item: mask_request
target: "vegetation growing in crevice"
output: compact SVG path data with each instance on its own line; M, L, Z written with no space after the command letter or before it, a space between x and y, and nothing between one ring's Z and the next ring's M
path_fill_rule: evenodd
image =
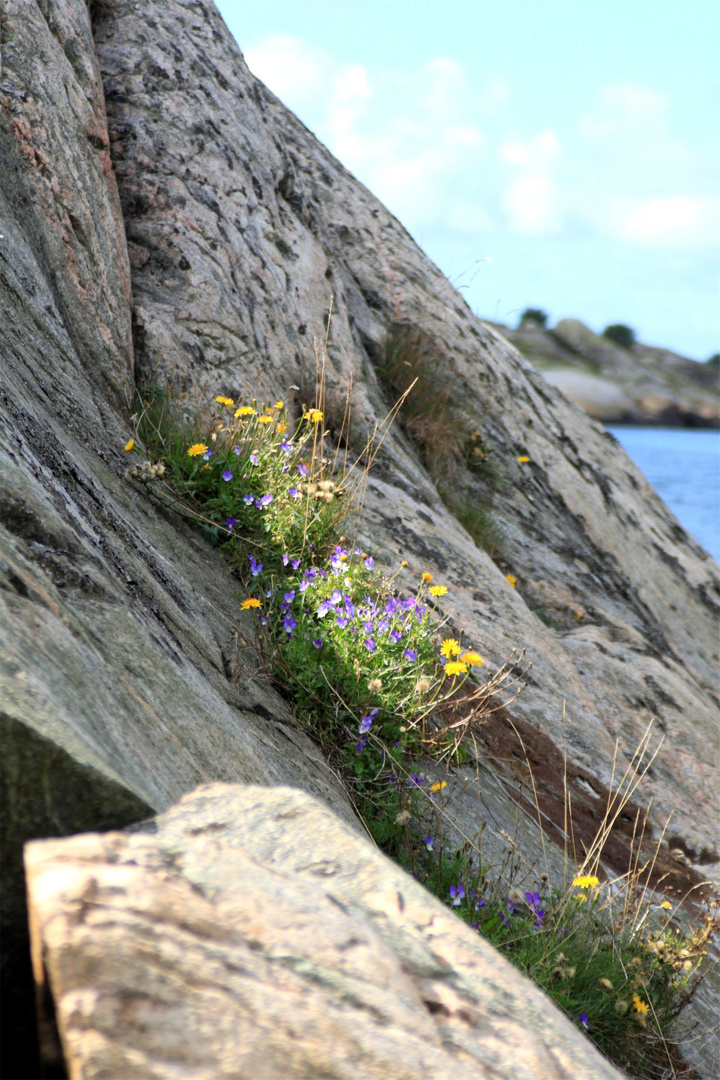
M543 874L528 882L511 858L505 866L490 866L482 859L482 821L471 835L456 817L452 798L457 766L477 759L477 730L517 693L523 676L522 656L491 672L472 644L449 634L441 605L450 589L427 572L412 581L405 562L387 575L353 541L355 515L360 514L367 469L387 427L381 427L362 455L363 467L326 441L322 370L317 382L318 403L293 421L283 401L242 403L220 394L206 423L190 433L170 429L159 397L144 403L135 415L136 433L124 449L141 460L127 469L127 478L146 484L152 495L192 516L222 550L239 583L238 607L254 620L254 642L277 683L295 703L298 719L324 748L373 840L545 990L609 1057L633 1076L661 1078L679 1066L669 1046L670 1027L695 990L706 943L720 925L717 907L710 906L691 934L681 933L671 903L650 897L638 860L616 881L601 881L600 856L614 825L652 759L645 742L610 799L597 836L563 886ZM429 399L415 408L416 430L437 433L447 425L452 403L444 415ZM462 452L482 444L468 437ZM443 460L437 442L433 460Z
M377 369L378 375L393 397L403 396L398 413L399 423L412 440L431 476L437 483L441 498L477 544L493 558L501 551L505 533L494 511L495 495L504 483L493 463L491 451L482 431L482 423L473 425L466 414L456 403L456 386L441 341L411 323L394 323L388 333Z

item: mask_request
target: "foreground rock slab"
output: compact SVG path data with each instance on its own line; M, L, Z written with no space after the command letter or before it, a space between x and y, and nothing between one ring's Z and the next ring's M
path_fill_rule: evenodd
M296 1078L494 1078L612 1078L620 1075L544 995L454 915L317 800L295 789L215 784L197 790L161 816L129 833L90 834L28 844L26 855L34 971L40 987L48 975L70 1078L246 1078L272 1080Z

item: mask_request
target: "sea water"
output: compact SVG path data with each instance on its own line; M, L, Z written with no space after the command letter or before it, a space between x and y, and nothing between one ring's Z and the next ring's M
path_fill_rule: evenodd
M720 563L720 431L710 430L617 426L608 428L684 527L716 560Z

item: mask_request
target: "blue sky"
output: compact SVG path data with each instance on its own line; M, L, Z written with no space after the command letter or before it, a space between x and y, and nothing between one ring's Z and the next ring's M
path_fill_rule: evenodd
M580 318L597 331L616 321L632 325L640 339L702 360L720 349L720 84L720 4L715 0L535 0L215 0L250 67L404 224L421 246L463 293L476 314L513 325L525 306L545 308L552 323L568 315Z

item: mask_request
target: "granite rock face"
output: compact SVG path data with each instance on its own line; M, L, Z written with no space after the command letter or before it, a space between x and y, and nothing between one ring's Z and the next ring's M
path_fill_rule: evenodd
M94 34L105 88L113 157L133 265L136 366L148 383L171 381L190 415L218 394L286 397L294 383L309 402L314 381L313 335L321 337L332 291L334 298L328 377L330 401L354 380L354 432L359 438L384 416L392 400L376 376L388 335L399 323L421 331L442 353L440 377L450 383L470 425L480 427L495 476L494 513L505 533L500 558L492 561L450 514L413 448L398 428L386 442L384 458L371 475L359 539L390 566L409 559L408 586L422 569L438 574L451 590L447 612L494 667L520 645L534 662L533 682L515 708L559 745L566 737L571 758L609 784L616 738L623 756L633 751L652 716L670 744L644 794L653 797L655 824L673 811L672 836L705 873L719 876L720 815L713 792L718 744L716 621L720 606L718 566L685 533L612 438L547 384L502 337L475 317L405 230L250 72L211 2L145 1L100 8ZM458 464L458 475L470 502L483 499L485 482ZM517 590L504 581L509 571L517 577Z
M517 819L530 864L542 850L525 778L518 776L511 726L520 731L534 769L542 770L548 836L556 840L565 746L574 805L587 826L602 813L617 739L622 770L651 718L667 740L641 793L644 805L652 798L648 836L674 814L662 851L674 889L719 876L717 620L720 607L719 569L682 529L613 439L552 389L499 333L477 319L386 209L253 77L213 5L202 0L93 3L93 27L82 0L6 0L2 20L0 96L0 585L0 712L9 751L4 757L4 942L15 941L4 982L18 999L24 915L19 847L29 838L122 826L170 806L196 785L216 781L304 787L350 825L354 818L341 786L266 678L251 647L253 623L236 609L236 584L206 538L122 477L136 385L171 383L179 412L191 416L218 393L312 402L315 336L321 337L332 293L327 422L353 379L352 442L359 446L393 401L379 376L389 335L408 328L421 334L441 359L437 377L483 440L490 471L471 471L459 458L454 473L434 481L402 427L390 434L370 478L358 541L388 567L409 560L400 587L411 589L424 569L448 586L446 613L495 668L519 645L533 662L530 683L509 717L488 726L478 767L488 836L499 850ZM493 559L477 545L440 498L451 478L471 504L490 502L504 539ZM466 833L476 833L477 777L475 766L450 779ZM632 839L626 828L608 862L620 869ZM17 1011L3 1009L21 1047L30 1042Z
M523 975L427 892L315 799L291 789L216 785L200 789L154 821L151 832L93 834L29 844L26 855L34 969L40 986L49 979L70 1077L194 1078L251 1077L255 1080L291 1080L308 1077L457 1080L514 1080L519 1074L549 1080L612 1080L621 1076L578 1030Z

